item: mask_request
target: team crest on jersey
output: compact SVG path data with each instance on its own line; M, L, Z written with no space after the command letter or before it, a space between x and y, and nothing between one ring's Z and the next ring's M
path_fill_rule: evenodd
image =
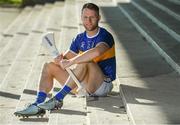
M81 48L83 48L84 50L85 46L85 42L83 42L85 41L81 42Z
M87 49L90 49L94 47L94 42L92 41L87 41Z

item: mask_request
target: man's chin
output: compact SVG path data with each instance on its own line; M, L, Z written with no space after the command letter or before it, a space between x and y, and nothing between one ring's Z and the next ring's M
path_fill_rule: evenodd
M90 28L85 27L86 31L93 31L98 27L94 27Z

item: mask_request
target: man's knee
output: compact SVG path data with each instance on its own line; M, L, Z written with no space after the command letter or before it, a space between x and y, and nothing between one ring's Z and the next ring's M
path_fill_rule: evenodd
M43 71L50 72L55 68L55 64L52 62L48 63L45 63L43 67Z
M78 64L77 63L76 68L80 69L84 69L87 68L87 63L80 63L82 64Z
M75 71L80 72L82 73L80 74L83 74L87 72L88 68L88 63L80 63L82 64L77 64L75 68Z

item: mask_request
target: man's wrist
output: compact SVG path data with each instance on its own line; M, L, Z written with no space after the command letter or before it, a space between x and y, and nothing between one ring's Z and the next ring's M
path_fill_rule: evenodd
M75 64L76 64L76 60L77 59L74 58L70 59L73 66L74 63Z

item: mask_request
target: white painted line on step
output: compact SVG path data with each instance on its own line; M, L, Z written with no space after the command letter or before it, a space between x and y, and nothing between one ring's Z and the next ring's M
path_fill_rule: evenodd
M175 32L167 26L161 22L151 14L139 5L133 1L132 0L132 4L139 10L143 13L155 23L164 30L168 33L179 42L180 42L180 35Z
M145 31L140 27L141 26L137 24L133 19L123 8L119 6L119 8L123 13L135 27L147 40L158 52L167 62L170 66L171 65L172 68L180 74L180 67L167 53L162 49L160 47Z
M157 7L162 10L169 14L171 16L180 21L180 15L174 12L168 8L153 0L144 0L146 1L156 7Z
M178 0L167 0L175 4L180 5L180 1Z
M124 93L121 87L119 88L120 90L120 94L122 98L126 111L130 119L130 123L131 121L133 125L137 125L136 124L131 111L128 104L127 103ZM117 75L117 81L119 85L121 84Z

